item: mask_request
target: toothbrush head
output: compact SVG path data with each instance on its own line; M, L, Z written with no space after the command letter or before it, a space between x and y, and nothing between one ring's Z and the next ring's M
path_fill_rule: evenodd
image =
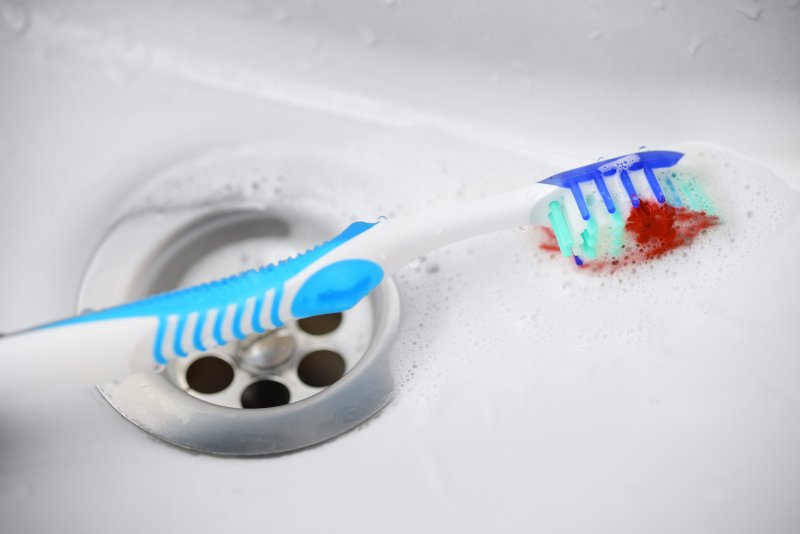
M673 169L685 154L672 151L643 151L611 159L607 159L555 175L540 182L561 188L547 197L545 204L550 228L545 228L545 241L539 246L546 250L560 251L563 256L572 258L579 267L591 262L594 267L615 266L631 261L652 259L689 242L703 230L719 223L715 208L700 186L695 176ZM565 194L562 189L569 190L570 194Z

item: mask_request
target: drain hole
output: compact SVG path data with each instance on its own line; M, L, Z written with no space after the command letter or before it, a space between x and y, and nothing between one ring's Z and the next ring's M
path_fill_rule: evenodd
M286 386L276 381L270 380L260 380L248 386L242 394L241 399L242 407L247 409L266 408L274 407L288 404L290 399L290 392Z
M313 335L324 335L334 331L339 327L342 321L342 313L333 313L300 319L298 323L301 329L307 333Z
M186 379L191 389L200 393L209 394L220 392L229 386L233 380L234 376L234 371L231 365L218 357L210 356L204 356L194 361L189 367L186 374Z
M334 383L344 375L345 363L341 355L335 352L326 350L318 350L310 353L304 357L298 367L298 377L306 384L313 387L327 387Z

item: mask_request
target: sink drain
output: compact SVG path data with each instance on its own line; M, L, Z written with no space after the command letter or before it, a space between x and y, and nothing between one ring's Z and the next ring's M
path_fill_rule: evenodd
M97 386L107 401L128 420L158 438L188 449L223 455L255 455L285 452L322 442L353 428L380 410L390 399L395 385L386 354L396 332L399 319L399 299L393 281L388 277L370 296L346 312L307 318L267 333L259 334L207 351L172 360L165 366L150 365L148 347L120 347L120 356L128 358L139 371L120 380ZM311 215L279 203L265 202L259 206L213 206L202 203L170 210L145 210L131 213L114 226L97 251L84 279L79 300L80 309L97 309L147 295L191 285L287 257L335 235L342 224L323 219L318 209Z
M280 329L249 337L238 343L232 343L210 351L172 360L166 367L166 377L180 389L193 396L210 403L231 408L252 408L283 405L305 399L336 383L359 362L372 336L373 326L372 303L345 312L309 318L301 322L288 324ZM270 391L275 392L271 401L256 402L260 390L265 397Z

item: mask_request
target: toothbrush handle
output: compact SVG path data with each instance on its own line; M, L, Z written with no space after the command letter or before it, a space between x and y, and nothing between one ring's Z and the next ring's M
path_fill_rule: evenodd
M163 365L170 358L208 349L283 325L286 321L350 309L383 280L383 268L374 261L353 255L360 247L349 247L343 252L340 247L354 238L370 230L376 223L356 222L336 237L296 257L221 280L146 298L141 300L51 323L0 339L0 358L23 356L37 360L50 353L63 353L65 345L79 358L83 355L92 361L94 367L104 369L96 363L104 359L114 359L114 350L137 343L148 343L155 361Z
M70 373L89 381L97 381L126 374L132 370L131 364L115 357L115 351L143 344L149 348L156 363L164 364L171 358L205 350L283 325L286 321L347 310L361 300L382 281L385 272L391 272L413 258L444 245L479 234L529 222L529 210L535 199L528 189L470 201L430 212L377 223L355 222L333 239L291 259L221 280L154 296L145 299L51 323L0 339L0 363L5 358L28 362L31 376L38 377L56 368L54 382ZM133 369L147 368L146 362L134 362ZM80 368L74 362L85 362Z
M146 341L158 322L153 318L143 317L97 323L83 323L67 327L25 331L0 338L0 363L2 367L0 374L0 399L17 400L19 395L44 394L50 387L67 385L100 383L126 376L132 372L148 370L153 367L153 362L146 359L128 357L143 353L136 347L147 350Z

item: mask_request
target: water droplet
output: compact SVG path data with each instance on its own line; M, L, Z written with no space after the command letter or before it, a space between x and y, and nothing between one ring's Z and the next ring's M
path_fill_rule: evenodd
M379 37L376 31L372 28L368 26L362 25L358 27L358 35L362 43L368 48L376 48L379 43Z
M0 33L6 33L13 36L21 36L25 34L30 26L31 22L31 15L28 6L23 2L19 0L0 0Z
M436 264L429 264L426 268L426 272L430 274L434 274L439 272L439 266Z
M443 229L441 228L437 228L434 233L438 236L443 234Z
M587 38L590 40L594 41L599 39L603 35L602 32L598 31L593 31L588 34Z
M521 74L525 75L529 75L531 70L530 66L527 62L520 59L515 58L510 61L510 65L511 69Z
M408 265L413 269L418 270L425 261L425 257L424 256L420 256L410 261Z
M753 21L758 22L759 21L764 8L753 0L746 0L741 2L735 6L735 10L739 13L745 16L749 19Z
M272 14L272 18L274 22L280 25L284 25L290 22L291 18L291 12L283 6L277 6L273 8Z
M652 4L652 8L657 11L661 11L665 10L665 5L664 0L653 0Z
M703 45L703 43L697 35L693 35L689 45L688 46L688 51L691 59L695 59L694 58L699 50Z
M378 217L377 220L378 223L383 222L389 219L388 218L388 217L382 215Z

